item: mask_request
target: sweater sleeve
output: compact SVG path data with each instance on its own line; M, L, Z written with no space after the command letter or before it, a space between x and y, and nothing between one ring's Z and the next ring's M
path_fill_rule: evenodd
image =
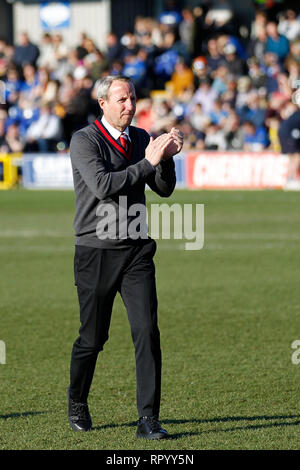
M160 196L163 197L169 197L172 193L174 189L176 184L176 180L175 165L173 158L169 158L168 160L162 160L158 166L152 167L154 170L151 174L147 176L146 182L150 188ZM147 146L149 144L150 138L149 134L145 131L139 130L141 136L143 140L144 150Z
M173 158L169 158L168 160L162 160L160 164L156 167L155 174L151 174L147 179L146 182L152 190L162 197L169 197L174 190L176 184L176 180L175 165Z
M74 171L79 173L86 185L94 195L100 200L122 193L136 184L137 182L146 181L149 176L155 173L155 170L147 160L143 159L135 164L131 165L124 170L112 172L108 170L96 144L82 131L78 131L72 137L70 147L70 155Z

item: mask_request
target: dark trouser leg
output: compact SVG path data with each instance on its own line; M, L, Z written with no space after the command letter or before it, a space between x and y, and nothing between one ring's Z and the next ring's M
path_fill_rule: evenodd
M137 249L135 255L128 266L123 275L120 287L120 292L126 308L131 328L132 337L135 349L136 365L137 389L137 405L139 417L144 416L148 416L159 415L161 387L161 362L160 335L157 323L157 299L155 277L155 270L153 259L156 247L155 241L151 240L142 247Z
M118 270L116 266L117 257L109 256L110 263L106 262L108 256L107 251L113 250L104 250L81 246L76 246L74 261L75 284L77 285L77 290L80 309L80 318L81 326L79 330L79 336L74 343L71 356L70 375L70 397L77 402L86 403L93 377L98 354L103 348L104 343L107 342L113 303L117 290L117 282Z

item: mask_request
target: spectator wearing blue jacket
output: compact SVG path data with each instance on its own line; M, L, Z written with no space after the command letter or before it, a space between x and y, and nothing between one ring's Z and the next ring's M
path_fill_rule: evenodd
M22 83L19 77L18 71L15 67L11 67L8 69L7 76L5 82L5 100L8 106L9 107L16 103L19 97L19 93L21 88Z
M124 60L123 75L124 75L132 79L135 85L137 95L138 99L141 96L143 88L147 87L147 65L146 60L147 58L147 54L143 49L136 54L132 53L125 56Z
M261 151L268 147L269 142L266 129L262 126L256 128L251 121L246 121L243 123L244 139L244 144L243 149L246 151Z
M271 52L277 55L280 62L283 62L289 52L289 43L288 39L284 36L279 34L277 26L275 22L268 22L266 29L267 35L266 48L266 52Z
M13 57L13 61L15 65L21 68L26 64L31 64L35 66L40 53L39 49L36 45L31 42L27 33L26 32L22 32L19 37L19 45L15 48L15 52Z

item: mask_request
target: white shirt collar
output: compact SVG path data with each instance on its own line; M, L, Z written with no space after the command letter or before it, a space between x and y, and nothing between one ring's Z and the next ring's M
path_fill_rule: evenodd
M120 131L116 129L108 123L104 116L101 119L101 121L105 127L109 132L115 140L118 140L121 134L121 132ZM128 126L123 132L127 134L129 141L130 139Z

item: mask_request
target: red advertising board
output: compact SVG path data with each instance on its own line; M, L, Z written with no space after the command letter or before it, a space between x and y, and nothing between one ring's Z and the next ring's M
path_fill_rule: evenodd
M213 189L255 189L276 188L281 189L285 187L287 180L289 160L287 156L271 152L259 152L255 153L241 152L191 152L186 154L186 165L187 187L194 189L198 188Z

